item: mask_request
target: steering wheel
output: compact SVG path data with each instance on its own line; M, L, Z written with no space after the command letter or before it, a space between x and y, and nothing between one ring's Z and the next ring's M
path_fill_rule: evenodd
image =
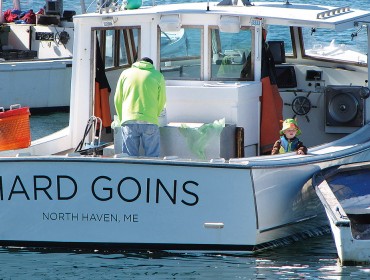
M308 92L306 96L298 96L296 92L294 92L295 96L296 96L293 100L291 104L287 103L284 103L284 105L286 105L291 106L294 113L293 120L296 116L297 115L301 116L305 116L305 117L308 123L310 121L308 115L306 115L310 112L311 108L317 108L317 106L312 105L312 104L309 98L308 98L311 93L312 92Z

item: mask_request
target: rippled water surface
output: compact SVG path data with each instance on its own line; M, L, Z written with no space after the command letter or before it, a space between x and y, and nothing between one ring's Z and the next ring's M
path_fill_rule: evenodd
M6 248L0 249L0 279L370 279L370 268L364 266L342 267L337 264L335 247L331 235L326 235L299 242L284 247L266 251L257 255L237 254L217 254L193 252L127 252L123 251L112 253L98 251L50 250L43 249L31 250L16 248Z
M68 113L58 112L60 113L36 114L31 114L30 120L31 132L31 139L34 140L41 138L68 126Z

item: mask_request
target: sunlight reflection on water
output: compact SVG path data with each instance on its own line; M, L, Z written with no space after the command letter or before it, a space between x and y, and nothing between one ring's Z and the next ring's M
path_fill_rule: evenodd
M370 275L369 268L361 266L347 267L340 267L337 262L337 256L333 240L330 234L325 235L298 242L285 247L267 251L254 255L238 253L208 253L164 251L130 251L108 252L92 250L59 250L41 249L29 250L22 248L0 249L0 272L2 276L11 276L11 279L112 279L246 279L368 279Z

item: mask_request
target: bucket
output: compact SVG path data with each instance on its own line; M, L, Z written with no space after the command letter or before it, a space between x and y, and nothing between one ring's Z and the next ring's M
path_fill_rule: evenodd
M0 151L20 149L29 147L31 143L30 123L29 118L30 114L29 107L25 107L21 108L19 104L15 105L12 105L8 111L5 111L3 107L0 107Z

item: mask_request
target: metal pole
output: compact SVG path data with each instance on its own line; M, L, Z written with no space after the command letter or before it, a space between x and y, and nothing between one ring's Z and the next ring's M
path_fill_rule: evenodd
M370 49L370 26L368 23L367 26L367 35L366 33L368 45L367 52L369 55ZM369 123L370 121L370 106L368 106L366 107L365 118L365 123ZM368 54L367 57L367 68L368 70L367 85L365 86L369 87L370 77L370 73L369 68L370 58ZM363 101L369 105L370 99L370 98L367 99L366 99Z
M3 14L2 10L3 12L2 6L3 2L2 4L2 0L0 0L0 24L4 22Z
M20 4L20 0L13 0L13 8L17 10L21 10Z
M86 9L85 2L84 0L80 0L81 9L81 13L83 14L86 13Z

